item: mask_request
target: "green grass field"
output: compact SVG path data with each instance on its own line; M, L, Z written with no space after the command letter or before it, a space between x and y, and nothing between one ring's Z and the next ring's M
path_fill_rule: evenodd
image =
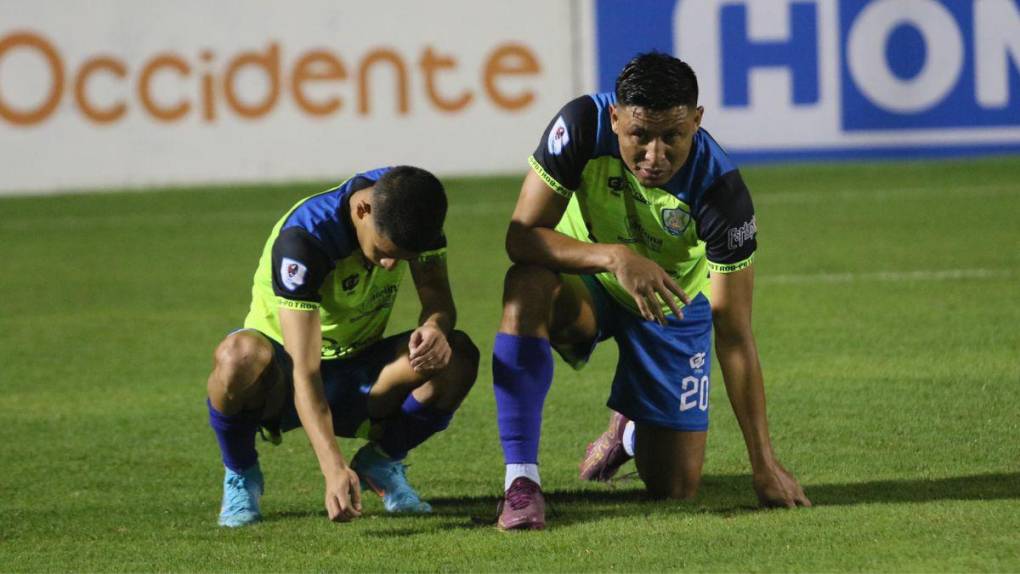
M0 540L0 571L912 571L1020 571L1020 158L963 162L905 163L746 169L759 218L755 327L765 371L773 440L783 463L796 473L816 507L797 511L757 511L744 447L717 374L703 490L695 502L646 501L636 479L603 485L578 482L575 468L587 442L601 432L616 349L606 343L586 370L575 374L560 363L547 404L542 447L543 481L551 508L545 533L503 534L492 526L503 479L488 356L499 319L502 276L508 264L501 244L520 178L450 179L450 266L461 324L483 351L480 380L449 429L411 454L409 476L437 510L431 517L386 517L376 496L367 497L366 515L352 524L334 525L325 518L318 466L301 430L287 435L282 447L260 447L267 480L263 524L236 531L216 527L223 468L205 415L204 388L214 346L246 314L252 273L271 225L295 200L325 187L320 184L0 199ZM390 330L408 329L416 314L413 290L405 288ZM341 446L349 456L359 444L345 439Z

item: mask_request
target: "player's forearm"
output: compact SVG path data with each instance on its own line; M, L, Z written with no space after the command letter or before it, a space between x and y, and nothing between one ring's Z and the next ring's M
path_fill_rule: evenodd
M337 444L334 432L331 413L326 399L321 381L318 375L310 375L306 377L295 376L295 406L302 425L305 430L324 475L328 476L337 470L346 467L346 463Z
M753 337L738 337L734 340L723 337L716 337L716 351L718 360L721 367L728 396L744 438L752 468L756 471L772 463L773 453L768 429L765 394L762 374Z
M512 221L507 237L506 246L509 257L516 263L539 265L559 272L579 274L591 274L612 271L620 259L620 249L627 249L623 245L590 243L579 241L551 229L539 227L527 227Z
M454 329L456 322L456 311L452 306L448 309L442 308L423 309L419 317L419 326L431 325L437 328L448 336Z

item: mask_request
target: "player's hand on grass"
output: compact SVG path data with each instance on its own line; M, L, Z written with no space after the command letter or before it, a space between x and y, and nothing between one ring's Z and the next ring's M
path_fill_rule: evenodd
M690 304L690 298L664 269L655 262L622 246L618 251L617 261L610 270L614 273L621 285L634 299L642 316L648 321L656 321L661 325L666 325L666 319L662 311L662 302L667 305L676 318L683 319L683 314L674 298L678 298L685 304Z
M362 515L360 480L355 471L347 466L326 478L325 504L330 520L337 522L347 522Z
M807 497L795 477L776 460L772 465L762 471L754 473L753 480L754 487L760 503L763 507L794 508L798 506L811 507L812 503Z
M416 373L429 374L440 372L447 367L452 356L452 350L444 333L438 328L432 325L423 325L412 333L409 342L409 360L412 368Z

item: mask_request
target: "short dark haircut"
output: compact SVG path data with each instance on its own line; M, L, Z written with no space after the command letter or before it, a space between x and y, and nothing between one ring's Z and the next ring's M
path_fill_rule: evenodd
M698 100L698 88L697 79L693 70L687 63L670 55L658 52L641 53L629 61L616 79L615 90L618 105L639 107L662 111L680 106L696 107Z
M423 169L410 166L397 166L386 172L375 184L373 194L374 221L377 231L402 249L415 253L420 253L441 247L444 243L443 226L447 209L447 199L441 182L431 173Z

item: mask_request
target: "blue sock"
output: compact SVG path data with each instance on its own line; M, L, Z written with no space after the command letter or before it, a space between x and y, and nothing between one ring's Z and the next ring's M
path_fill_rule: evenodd
M377 444L388 456L394 459L401 460L406 457L409 451L421 444L434 434L447 428L452 420L452 414L421 403L410 393L402 405L400 413L396 416L385 421L383 435Z
M259 421L259 413L255 411L243 411L231 416L224 415L215 409L207 398L210 424L216 435L220 448L224 465L231 470L240 473L252 467L257 463L258 457L255 445L255 438Z
M553 372L553 359L549 341L538 337L518 336L497 332L494 345L492 369L499 431L506 464L537 463L544 401L552 382Z

